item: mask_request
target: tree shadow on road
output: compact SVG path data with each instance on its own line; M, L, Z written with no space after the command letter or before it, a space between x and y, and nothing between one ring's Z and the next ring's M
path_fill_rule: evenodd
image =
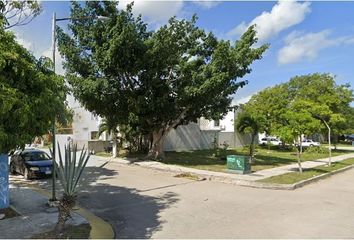
M105 183L97 183L97 179L106 180L118 175L117 171L104 168L92 167L87 167L86 172L83 178L84 186L82 186L83 191L79 196L78 200L81 206L91 210L97 215L111 223L115 230L116 234L116 238L149 238L153 233L161 228L162 221L159 218L159 213L178 201L177 195L172 192L168 192L162 195L155 197L144 195L134 188L130 188L115 186Z
M118 171L109 169L102 167L94 167L90 166L85 169L79 189L78 201L79 205L91 211L98 216L107 221L113 226L116 234L116 238L150 238L154 232L160 229L163 222L160 218L160 213L178 201L178 195L172 192L167 192L159 196L151 196L145 195L136 189L112 185L104 181L115 178L119 181ZM36 185L47 190L51 190L51 179L42 179L40 180L25 181L29 185ZM57 185L58 191L56 196L61 196L61 191L58 183ZM16 182L24 181L23 179L15 178L11 181ZM103 182L98 182L99 179Z

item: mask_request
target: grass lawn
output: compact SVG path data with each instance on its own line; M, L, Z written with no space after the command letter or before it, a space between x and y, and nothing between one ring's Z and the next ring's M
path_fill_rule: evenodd
M302 180L308 179L319 175L337 170L354 164L354 158L350 159L344 160L340 162L332 163L330 167L326 166L321 166L309 169L304 169L303 173L302 174L298 172L284 174L260 180L258 181L261 182L269 183L286 184L292 184L298 182Z
M203 150L187 152L166 152L166 158L160 162L164 162L162 163L177 165L194 168L205 170L221 172L225 172L226 168L226 155L241 155L248 156L248 148L240 148L238 149L220 151L219 157L214 157L214 150ZM282 150L274 148L270 150L263 148L258 148L256 154L256 160L252 167L253 172L265 169L277 167L290 164L297 162L295 153L287 150ZM302 155L302 161L314 160L327 157L327 154L309 153L304 152ZM343 155L341 154L351 153L351 151L337 150L332 152L332 156Z
M97 156L106 157L112 157L112 153L104 152L98 152L94 154Z
M146 154L136 153L130 153L126 150L122 150L122 148L119 152L118 157L122 157L123 159L123 157L132 158L138 158L140 159L147 155ZM112 157L112 153L106 152L98 152L94 154L97 156L106 157Z
M348 144L341 143L340 144L336 144L337 147L352 147L353 146L352 143L346 143ZM334 145L333 146L334 148Z

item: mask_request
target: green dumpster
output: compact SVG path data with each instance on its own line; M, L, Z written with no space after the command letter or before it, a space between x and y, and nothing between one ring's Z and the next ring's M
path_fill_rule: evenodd
M251 173L251 166L250 166L248 158L244 156L238 155L228 155L227 158L227 170L231 172L234 172L244 174Z

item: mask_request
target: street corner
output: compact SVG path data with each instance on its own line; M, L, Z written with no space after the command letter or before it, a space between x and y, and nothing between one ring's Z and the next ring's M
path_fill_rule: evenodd
M10 184L10 198L11 204L9 208L3 209L0 210L0 216L4 216L0 222L0 226L1 238L9 239L16 238L22 239L25 238L56 238L56 228L58 220L58 208L48 206L50 193L46 190L31 186L32 185L26 186L25 181L20 184ZM61 232L60 238L66 238L77 239L81 238L102 239L114 239L114 232L111 225L87 210L78 206L76 206L64 228Z

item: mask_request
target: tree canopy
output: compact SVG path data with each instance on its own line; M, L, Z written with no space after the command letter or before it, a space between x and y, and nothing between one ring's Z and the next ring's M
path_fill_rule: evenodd
M0 23L0 152L7 152L11 149L21 146L32 141L34 137L44 135L50 128L50 124L56 116L60 117L66 110L65 100L66 96L66 89L63 78L56 75L52 70L52 62L46 58L36 59L24 48L16 42L13 34L4 30L3 26Z
M266 125L267 133L280 135L281 127L289 125L289 119L293 119L295 113L303 117L307 116L311 118L314 122L309 125L303 133L308 134L315 132L319 132L326 131L327 127L323 124L318 125L318 121L324 120L330 124L335 131L345 131L348 127L347 123L351 117L348 113L353 111L350 105L353 100L353 92L348 84L340 85L336 84L335 75L315 73L307 75L294 77L288 82L265 89L252 97L245 107L253 114L257 114L263 116L266 120Z
M239 40L233 43L218 39L211 33L207 33L202 29L196 26L196 16L189 21L171 18L167 24L154 31L148 31L147 26L139 17L135 18L132 13L132 4L125 10L117 10L116 2L87 2L84 6L73 1L71 14L72 20L69 26L72 34L67 34L58 28L59 48L66 61L65 67L68 73L67 77L73 89L74 95L87 109L96 113L103 117L115 118L119 124L127 124L138 127L142 132L153 135L153 141L151 152L155 157L162 153L162 146L164 137L171 129L188 122L195 121L202 116L208 118L219 118L226 113L232 99L231 95L248 82L237 80L251 72L250 66L254 60L260 59L267 46L254 47L257 41L254 25L244 33ZM98 15L108 17L106 21L97 19Z
M334 76L329 74L322 74L317 73L306 75L293 77L290 81L264 90L253 96L245 106L249 114L265 120L261 122L265 124L264 128L267 133L281 137L282 141L289 143L298 142L301 150L301 138L303 135L308 136L314 133L327 132L328 126L336 133L344 132L349 128L348 123L352 117L348 112L352 112L353 108L350 105L353 100L353 91L348 84L342 85L336 84Z

